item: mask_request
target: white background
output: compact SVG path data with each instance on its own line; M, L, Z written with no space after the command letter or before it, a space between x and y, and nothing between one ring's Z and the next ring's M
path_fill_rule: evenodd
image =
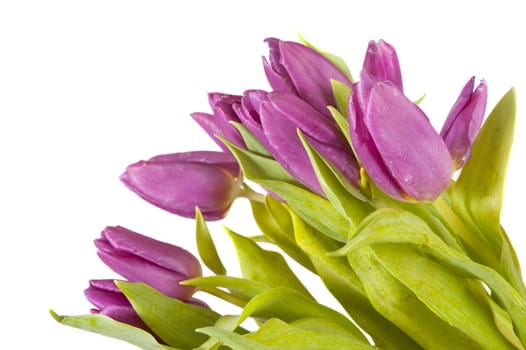
M193 221L176 217L149 205L124 188L117 178L129 163L163 153L217 148L188 115L194 111L209 111L206 93L213 91L239 93L248 88L267 88L260 58L268 53L263 38L274 36L294 41L298 31L313 43L346 59L355 75L359 72L368 40L384 38L398 49L407 94L412 98L428 93L422 106L438 129L464 83L472 74L487 80L489 87L489 110L511 86L517 87L518 117L515 142L510 165L502 220L522 260L526 265L526 245L523 231L525 186L526 125L525 24L519 2L461 2L303 1L123 1L2 1L0 7L0 251L1 349L132 349L128 344L59 325L48 314L49 307L61 314L84 314L91 307L81 294L89 279L117 277L97 259L92 242L106 225L120 225L194 250ZM246 214L247 202L239 200L225 223L239 232L250 235L256 233ZM231 247L218 225L213 225L213 235L227 252ZM228 266L235 272L234 256L229 253Z

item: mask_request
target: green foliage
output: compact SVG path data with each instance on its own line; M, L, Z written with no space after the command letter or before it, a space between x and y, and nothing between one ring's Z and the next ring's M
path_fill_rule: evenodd
M198 208L196 208L196 242L200 258L205 265L212 271L216 274L221 275L226 274L226 269L223 264L219 256L216 248L209 231L204 218Z

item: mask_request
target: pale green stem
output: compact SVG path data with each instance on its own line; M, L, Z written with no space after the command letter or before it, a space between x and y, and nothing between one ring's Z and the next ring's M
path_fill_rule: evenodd
M247 186L243 186L240 191L240 195L238 196L247 198L247 199L263 203L265 203L265 195L262 194L254 191L248 187Z
M463 222L441 196L432 204L443 218L452 231L458 235L462 240L480 259L482 263L499 271L500 269L500 264L499 259L492 254L492 251L479 236L475 233Z

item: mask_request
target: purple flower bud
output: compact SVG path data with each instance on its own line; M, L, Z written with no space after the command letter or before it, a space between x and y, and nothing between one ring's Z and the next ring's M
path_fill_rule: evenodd
M268 99L267 92L260 90L248 90L243 93L241 104L234 105L233 107L240 120L247 128L262 144L268 148L268 143L262 129L260 114L261 103Z
M401 91L403 91L403 86L401 72L398 58L394 47L383 40L379 40L378 42L370 41L364 61L361 76L361 81L365 80L364 75L366 75L374 81L388 81L392 83Z
M225 152L228 152L228 148L215 136L221 136L227 139L236 145L244 148L245 146L241 136L234 126L229 123L232 121L241 122L234 110L235 106L241 104L241 96L218 93L209 93L209 102L214 114L198 112L190 114L192 117L209 135Z
M435 199L448 187L452 172L452 161L447 148L441 137L433 128L424 112L415 104L405 97L394 83L378 81L371 85L370 91L361 91L364 87L359 83L355 85L349 100L349 115L350 131L354 149L357 155L368 174L378 187L390 196L402 200L413 200L431 201Z
M456 169L461 168L469 158L471 154L471 147L480 129L484 115L487 101L487 86L485 81L481 81L477 87L473 92L475 77L472 77L463 88L457 100L451 110L440 133L446 144L449 150Z
M269 46L269 61L263 58L264 69L268 80L271 86L275 91L292 93L298 96L310 104L327 118L332 118L330 113L326 107L330 105L335 106L332 87L331 80L336 80L351 86L351 82L333 63L311 48L299 43L284 41L273 38L269 38L265 40Z
M300 98L290 93L274 92L268 95L269 100L261 104L261 117L263 130L270 146L270 151L276 159L290 174L317 193L323 194L323 191L317 179L307 154L297 134L297 129L301 130L307 139L320 154L335 165L352 183L359 184L359 168L350 148L337 126Z
M181 281L201 276L201 267L199 261L189 252L180 247L156 240L132 231L120 226L106 227L99 238L94 241L99 258L114 271L129 281L145 283L168 296L183 300L187 299L196 291L194 287L179 285Z
M96 307L90 310L92 313L105 315L119 322L127 324L147 331L151 333L151 331L137 314L128 300L115 284L113 280L106 279L106 280L89 280L89 286L84 292L87 299Z
M199 208L207 220L219 220L225 216L232 203L239 194L240 190L240 170L238 165L231 155L223 152L203 151L190 152L162 155L154 157L147 161L140 161L129 166L120 178L128 188L150 203L170 212L181 216L191 218L195 218L195 207Z
M119 322L127 324L137 328L140 328L152 334L160 343L164 342L145 324L133 308L131 304L125 296L115 284L114 280L107 279L89 280L89 286L84 292L86 299L96 307L90 310L91 313L104 315L113 319ZM196 298L191 298L182 301L188 304L202 307L209 308L206 303Z

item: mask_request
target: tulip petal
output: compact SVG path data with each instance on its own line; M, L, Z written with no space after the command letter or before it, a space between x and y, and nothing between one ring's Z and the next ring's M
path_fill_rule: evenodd
M394 47L383 40L379 40L378 42L370 41L364 61L362 71L371 76L378 81L388 81L392 83L401 91L403 91L403 86L401 72L398 58ZM360 80L364 80L362 76Z
M113 280L90 280L89 282L90 286L84 291L86 298L95 306L100 309L104 309L104 308L112 305L126 307L131 307L131 305L122 292L118 288L115 284Z
M119 178L131 190L150 203L170 212L184 217L193 218L195 214L195 207L199 207L206 219L211 220L218 220L224 216L240 190L234 177L229 173L220 168L204 164L189 162L140 161L127 167L126 172Z
M207 151L191 151L187 152L175 153L159 155L150 158L149 161L174 162L192 162L212 165L221 168L228 172L234 177L240 176L240 168L234 157L229 153L225 152Z
M244 147L244 144L240 134L238 132L234 127L226 122L221 118L217 118L213 115L206 113L199 112L191 113L191 116L201 127L210 137L215 142L220 146L223 151L228 152L228 148L215 136L218 135L224 137L234 143L240 147Z
M452 172L452 161L445 143L433 128L426 116L418 106L405 97L399 89L391 83L385 82L377 82L373 87L370 94L368 109L364 116L364 122L376 147L392 177L409 197L419 200L434 200L448 187Z
M265 40L269 45L269 56L270 64L264 59L264 66L267 77L272 87L275 91L286 92L296 94L310 104L327 118L331 118L330 112L326 108L330 105L335 105L332 89L331 80L337 80L350 86L351 82L335 65L322 55L310 47L297 43L270 38Z
M137 256L132 255L124 256L99 250L97 253L100 259L109 267L114 271L126 279L133 282L142 282L149 285L168 296L179 299L185 299L191 296L195 289L187 286L179 285L180 282L187 279L186 276L164 268L152 263Z
M480 129L485 111L487 99L487 85L483 80L473 93L474 80L473 76L464 87L448 116L440 134L448 147L457 169L462 167L470 156L471 152L471 147Z
M369 175L377 185L386 193L391 196L399 199L403 199L403 191L390 175L389 170L386 168L380 155L363 120L363 115L361 105L359 98L361 94L362 84L355 84L349 100L348 112L349 118L350 135L355 152Z
M105 241L111 245L115 253L125 253L137 256L159 266L180 274L184 275L187 279L197 277L201 275L201 269L198 260L188 251L180 247L153 239L120 226L114 227L106 227L102 233L102 241Z
M294 124L296 128L300 128L305 134L314 138L320 141L340 148L345 147L346 143L345 137L341 133L336 125L332 120L328 120L319 112L310 105L300 98L292 94L279 92L273 92L268 95L269 100L276 111Z
M318 181L302 144L297 134L298 125L285 118L281 113L277 112L270 102L263 102L261 108L261 119L264 132L270 146L269 150L280 164L294 177L317 193L323 195L323 191Z
M299 96L307 101L320 112L326 116L331 116L327 109L328 105L335 105L334 98L332 92L331 80L337 80L350 86L351 82L336 66L316 51L308 47L298 43L281 41L280 44L281 53L280 62L286 68L291 79L298 92Z

